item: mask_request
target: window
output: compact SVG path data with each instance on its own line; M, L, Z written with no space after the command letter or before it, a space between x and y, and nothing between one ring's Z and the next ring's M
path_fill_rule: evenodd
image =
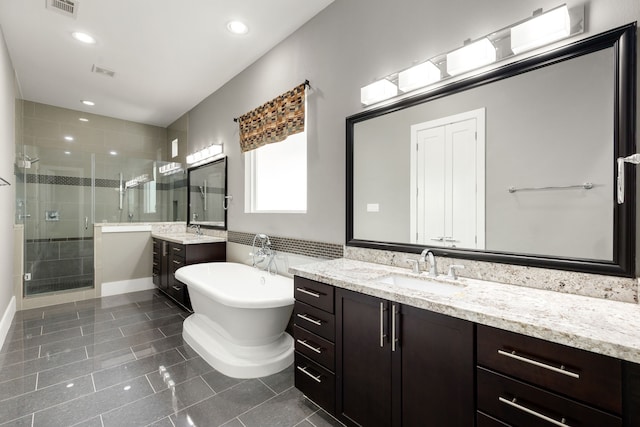
M178 156L178 140L177 138L171 141L171 157L174 158Z
M267 213L272 212L295 213L305 213L307 202L307 144L305 131L290 136L283 141L266 145L245 153L245 213Z

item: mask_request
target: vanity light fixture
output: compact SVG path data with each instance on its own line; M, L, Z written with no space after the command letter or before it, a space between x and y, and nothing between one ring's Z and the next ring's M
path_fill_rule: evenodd
M453 76L459 74L490 64L496 61L496 49L489 39L485 37L477 41L467 44L461 48L451 52L446 55L446 69L448 74Z
M394 72L371 84L361 88L361 102L365 107L421 88L420 92L426 92L429 86L439 86L448 79L515 56L531 50L584 32L584 5L568 6L564 4L543 13L541 9L534 11L533 16L512 24L489 34L472 42L467 42L460 48L431 57L416 65L399 72Z
M398 86L385 78L361 88L361 104L368 105L378 102L394 97L398 94Z
M201 150L191 154L186 157L186 162L191 165L204 163L219 155L223 154L223 144L213 144Z
M182 171L182 167L181 163L173 162L160 166L157 170L162 174L166 176L169 175Z
M423 87L438 81L441 77L441 72L439 68L434 65L431 61L427 61L400 72L398 75L398 86L401 91L408 92L418 88Z
M534 12L534 16L530 19L518 24L511 28L511 49L515 55L553 42L570 36L571 25L569 11L567 5L563 5L545 13L538 13Z

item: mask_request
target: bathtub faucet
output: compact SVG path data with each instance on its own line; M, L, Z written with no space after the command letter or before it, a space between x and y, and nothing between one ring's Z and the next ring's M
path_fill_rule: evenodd
M276 253L271 247L271 242L268 236L264 234L255 234L252 245L252 267L261 268L267 271L271 274L277 274L277 267L274 261ZM259 246L256 250L256 242L259 241Z

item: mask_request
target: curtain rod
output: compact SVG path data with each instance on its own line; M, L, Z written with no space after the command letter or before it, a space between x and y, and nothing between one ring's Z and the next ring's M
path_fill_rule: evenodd
M310 83L308 79L305 79L304 83L302 83L306 86L305 87L311 88ZM237 123L239 119L239 117L235 117L237 118L233 118L233 121Z

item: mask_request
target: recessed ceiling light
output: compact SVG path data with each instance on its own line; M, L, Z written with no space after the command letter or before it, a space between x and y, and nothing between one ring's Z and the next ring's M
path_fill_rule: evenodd
M232 21L227 24L227 28L231 33L240 35L245 34L249 31L247 25L242 22L238 21Z
M88 44L95 44L96 42L95 38L88 34L81 32L73 32L72 35L73 38L83 43Z
M89 122L89 119L82 117L81 118L80 116L79 121L85 122Z
M69 151L64 151L65 156L66 155L70 155L72 153Z
M93 101L85 100L81 100L82 104L89 106L95 106L95 103Z
M73 141L74 139L74 137L72 136L66 135L68 136L64 136L64 139L68 141Z
M117 152L115 151L110 151L109 154L113 156L117 155Z

